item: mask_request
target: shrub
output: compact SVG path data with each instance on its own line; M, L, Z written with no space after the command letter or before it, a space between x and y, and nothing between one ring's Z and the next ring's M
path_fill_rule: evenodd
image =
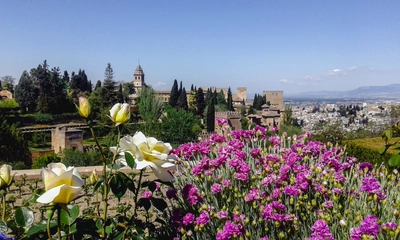
M51 155L47 155L36 157L38 158L33 159L32 168L33 169L40 169L44 167L47 167L48 164L52 162L58 162L62 159L55 154L49 154Z
M51 114L46 114L39 112L38 112L34 114L34 118L36 123L44 124L47 123L51 123L53 120L53 118Z

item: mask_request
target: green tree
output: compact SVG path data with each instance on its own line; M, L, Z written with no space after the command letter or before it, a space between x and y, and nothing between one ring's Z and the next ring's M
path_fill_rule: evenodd
M189 101L188 106L189 104L188 110L193 113L196 114L197 112L197 104L196 100L197 102L196 96L197 92L194 89L193 85L192 84L191 89L189 96L188 103Z
M227 105L226 98L225 100L225 95L222 89L221 90L221 91L217 93L217 103L215 104L220 105Z
M210 132L214 132L215 130L215 110L214 99L211 99L211 101L209 105L208 104L207 113L207 118L206 122L207 126L207 131Z
M180 93L176 106L177 109L182 109L186 111L188 111L188 104L186 91L184 87L183 88L180 92Z
M203 118L204 114L204 109L205 111L206 104L204 96L204 92L203 92L202 88L198 88L197 92L196 93L196 111L197 109L196 114L202 118Z
M119 86L119 89L117 95L118 103L123 103L124 101L124 97L121 83Z
M143 87L139 93L139 112L140 116L143 121L143 127L142 131L149 136L157 136L158 132L158 122L162 113L163 104L162 100L151 87Z
M313 140L318 141L325 142L323 143L330 142L336 145L336 143L341 144L343 140L347 139L347 133L343 125L343 123L339 122L328 121L324 121L316 125L312 130L314 132L313 136Z
M14 94L14 84L15 78L11 76L7 75L5 76L4 76L0 78L0 82L1 83L0 86L2 88L7 89L12 93Z
M101 89L102 104L101 105L103 109L112 107L114 104L118 102L117 93L115 90L116 82L114 79L114 73L110 63L108 63L106 69L105 68L104 80L103 85Z
M23 133L18 129L17 125L14 124L10 126L3 115L0 115L0 165L7 163L13 166L14 168L18 166L22 166L28 170L31 166L31 155L30 151L28 147L28 142L24 138Z
M39 111L43 113L50 113L51 111L51 107L54 103L53 94L52 96L53 91L53 87L50 80L50 76L48 68L49 67L46 60L42 63L44 64L38 65L38 66L34 72L34 81L37 85L39 90L39 94L37 100L37 106L36 111Z
M173 106L171 107L176 107L179 96L178 84L176 79L175 78L173 85L171 89L169 101L169 105Z
M197 139L198 135L201 131L200 122L198 118L193 115L193 113L184 111L182 108L178 110L168 105L165 109L165 114L162 119L161 126L161 133L163 141L173 144L177 145L182 143L195 141Z
M232 93L230 87L228 88L227 99L227 103L228 111L234 111L233 104Z
M18 103L20 105L22 113L29 112L33 112L36 107L36 98L37 98L34 84L28 72L24 71L21 76L18 85L16 86L15 93L15 98Z
M283 117L283 124L289 126L293 125L293 116L292 107L288 105L286 105L284 110Z

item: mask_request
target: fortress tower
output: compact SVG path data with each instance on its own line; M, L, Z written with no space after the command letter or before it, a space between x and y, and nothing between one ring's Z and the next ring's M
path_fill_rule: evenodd
M134 75L134 79L133 81L135 88L140 88L144 86L145 86L145 78L144 80L145 75L142 68L141 69L140 63L135 70Z

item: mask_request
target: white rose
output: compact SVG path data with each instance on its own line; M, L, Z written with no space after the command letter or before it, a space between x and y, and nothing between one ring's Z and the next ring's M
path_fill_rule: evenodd
M58 203L67 204L73 200L78 197L82 189L83 181L77 169L73 167L66 168L65 164L59 163L50 163L46 168L42 168L42 176L45 187L46 192L37 199L37 202L47 204L53 204Z
M168 171L176 169L175 160L169 153L172 148L169 143L165 143L156 139L152 137L147 137L141 132L136 132L134 136L126 136L120 139L120 149L118 149L119 154L123 157L118 160L124 165L127 165L125 157L125 151L131 154L135 160L135 168L140 170L148 166L150 166L157 177L163 181L171 181L173 178L172 174ZM116 148L112 146L111 151L115 152Z

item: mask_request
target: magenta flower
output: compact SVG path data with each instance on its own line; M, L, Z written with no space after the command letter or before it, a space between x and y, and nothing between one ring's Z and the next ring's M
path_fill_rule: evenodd
M217 218L222 219L227 219L229 215L228 215L227 211L224 211L222 210L217 213Z
M210 221L210 219L209 215L207 211L203 210L199 217L196 218L196 224L199 226L201 224L205 225L206 224Z
M311 228L312 232L311 236L313 237L311 238L306 238L306 240L335 240L330 232L330 230L326 222L322 220L317 220Z
M214 183L211 187L211 191L215 194L222 192L222 186L220 184Z
M166 195L168 199L171 199L176 197L177 191L174 189L169 189L168 191L167 189Z
M297 187L293 186L287 186L285 187L283 192L287 195L292 196L296 196L300 195L301 192Z
M374 216L368 215L361 223L359 228L352 228L350 231L351 240L362 240L362 235L367 235L376 238L380 230L380 226L378 222L378 217Z
M190 205L194 205L198 203L199 201L200 203L204 202L204 199L200 194L197 188L192 184L187 184L182 190L182 195L184 200L187 200Z
M146 192L143 192L141 197L144 198L148 199L152 197L152 192L148 190L144 191Z
M231 181L229 180L223 180L222 183L223 187L229 187L231 185Z
M365 177L362 182L362 185L360 186L360 190L364 192L371 193L378 193L381 191L381 187L379 182L373 177Z
M228 120L223 118L216 118L216 123L221 126L224 124L228 123Z
M192 223L193 223L193 222L195 218L195 216L191 213L187 213L183 218L182 220L184 225L186 226Z

